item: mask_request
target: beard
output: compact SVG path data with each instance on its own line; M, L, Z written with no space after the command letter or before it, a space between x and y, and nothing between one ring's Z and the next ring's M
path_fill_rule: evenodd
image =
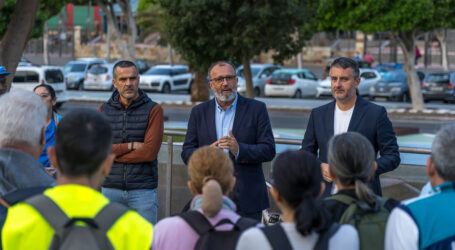
M236 89L232 89L231 88L232 92L224 94L222 93L222 89L219 91L212 89L213 92L218 100L224 102L229 102L234 100L236 96L237 91Z

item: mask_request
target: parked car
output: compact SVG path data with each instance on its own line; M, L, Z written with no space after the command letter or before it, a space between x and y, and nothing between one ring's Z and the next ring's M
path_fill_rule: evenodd
M370 94L370 90L371 86L375 85L381 78L379 74L376 70L365 68L360 68L360 75L361 81L360 81L358 89L359 95L363 96L367 96ZM331 85L331 81L330 77L326 77L326 79L320 81L317 91L316 97L328 96L332 96Z
M12 90L19 89L23 89L33 91L34 87L40 84L46 84L51 85L54 89L56 93L57 101L57 107L69 100L66 94L66 86L64 80L64 76L63 71L61 67L53 66L22 66L17 68L12 83L11 88Z
M422 93L424 101L437 100L442 100L445 102L455 102L455 72L440 72L438 73L429 73L425 78L422 84Z
M139 72L139 74L143 74L145 72L150 68L146 62L142 60L138 59L137 58L135 62Z
M404 64L402 63L380 63L373 68L378 71L381 76L387 73L388 72L395 71L399 71L404 69Z
M298 98L302 98L303 96L312 97L316 96L318 84L318 80L313 73L306 69L280 69L273 72L272 77L267 80L264 92L266 96L285 96Z
M92 67L88 71L85 77L83 88L85 90L113 90L114 87L112 82L113 76L113 64L108 64L110 65L96 65Z
M20 59L19 64L18 62L18 67L21 66L21 67L24 66L39 66L32 63L32 62L25 57L22 56Z
M143 90L156 91L164 93L170 93L175 90L186 90L190 93L193 83L194 75L188 71L188 67L184 65L158 65L151 68L140 76L140 83L139 85Z
M276 70L281 68L280 66L271 64L251 64L250 67L251 67L253 87L254 93L255 96L259 96L263 95L265 85L267 80L272 74ZM237 68L238 83L237 91L242 94L245 94L246 90L245 78L244 77L243 65Z
M66 85L68 89L77 89L82 90L84 86L84 81L85 75L93 66L100 65L106 65L106 61L102 59L94 58L80 58L76 60L68 62L64 67Z
M385 98L388 100L400 101L405 102L409 102L410 100L409 85L408 87L407 75L405 71L392 71L383 75L380 81L376 84L370 88L370 99L373 100L378 97ZM417 71L420 80L422 80L425 76L423 72Z

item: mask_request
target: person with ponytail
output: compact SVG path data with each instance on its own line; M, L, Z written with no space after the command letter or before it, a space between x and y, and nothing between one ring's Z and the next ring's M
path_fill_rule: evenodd
M249 221L254 226L260 226L256 221L242 218L236 212L236 204L226 196L233 190L236 180L233 174L233 164L229 156L220 149L208 146L204 146L196 150L192 155L188 163L188 172L189 176L188 187L194 196L190 204L190 209L189 213L196 211L204 216L212 226L215 226L217 231L227 231L232 230L234 226L240 219ZM194 249L199 239L199 235L185 219L187 212L179 215L163 219L156 224L155 229L152 249L171 249L175 250L182 249ZM226 223L216 226L220 221L227 219L233 223Z
M376 159L373 147L369 141L361 134L356 132L346 132L332 137L328 145L328 161L330 168L329 172L337 187L338 192L331 197L336 197L340 195L346 195L355 199L363 202L371 207L375 206L378 197L374 193L367 184L374 175L376 168ZM343 214L349 205L329 197L325 203L332 215L332 221L339 222ZM385 205L390 210L395 206L399 204L397 200L389 199Z
M393 199L388 199L377 196L367 184L374 175L377 167L376 158L373 147L368 139L361 134L356 132L347 132L335 136L330 139L328 145L328 153L329 173L337 188L337 193L325 199L325 204L329 210L332 216L332 221L342 224L351 224L358 229L360 249L384 249L384 239L386 223L390 212L399 202Z
M317 198L324 192L325 185L322 180L322 176L318 161L314 155L305 151L293 151L289 150L279 155L276 159L273 166L273 182L270 191L272 196L282 213L282 223L271 226L263 229L255 228L247 230L240 238L236 250L263 249L274 249L278 250L295 249L359 249L357 232L351 225L339 225L331 222L329 212L324 206L323 201ZM277 235L285 235L277 240Z

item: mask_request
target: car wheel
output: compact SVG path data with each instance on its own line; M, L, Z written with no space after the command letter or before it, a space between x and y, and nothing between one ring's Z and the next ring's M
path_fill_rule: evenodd
M189 85L188 92L188 94L191 94L193 85L193 81L191 81Z
M255 88L254 89L254 96L256 97L260 97L261 93L260 89L257 87Z
M302 97L302 94L300 90L297 90L295 93L294 98L299 99L303 98Z
M80 90L84 90L84 82L81 80L78 85L77 89Z
M169 84L169 83L166 82L166 84L165 82L162 88L162 93L166 93L167 94L171 93L171 88Z

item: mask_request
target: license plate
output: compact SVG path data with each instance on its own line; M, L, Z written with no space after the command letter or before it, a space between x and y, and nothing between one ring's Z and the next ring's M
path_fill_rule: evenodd
M434 91L443 91L443 87L431 87L431 90Z
M283 91L285 89L283 88L273 88L273 90L279 91Z

